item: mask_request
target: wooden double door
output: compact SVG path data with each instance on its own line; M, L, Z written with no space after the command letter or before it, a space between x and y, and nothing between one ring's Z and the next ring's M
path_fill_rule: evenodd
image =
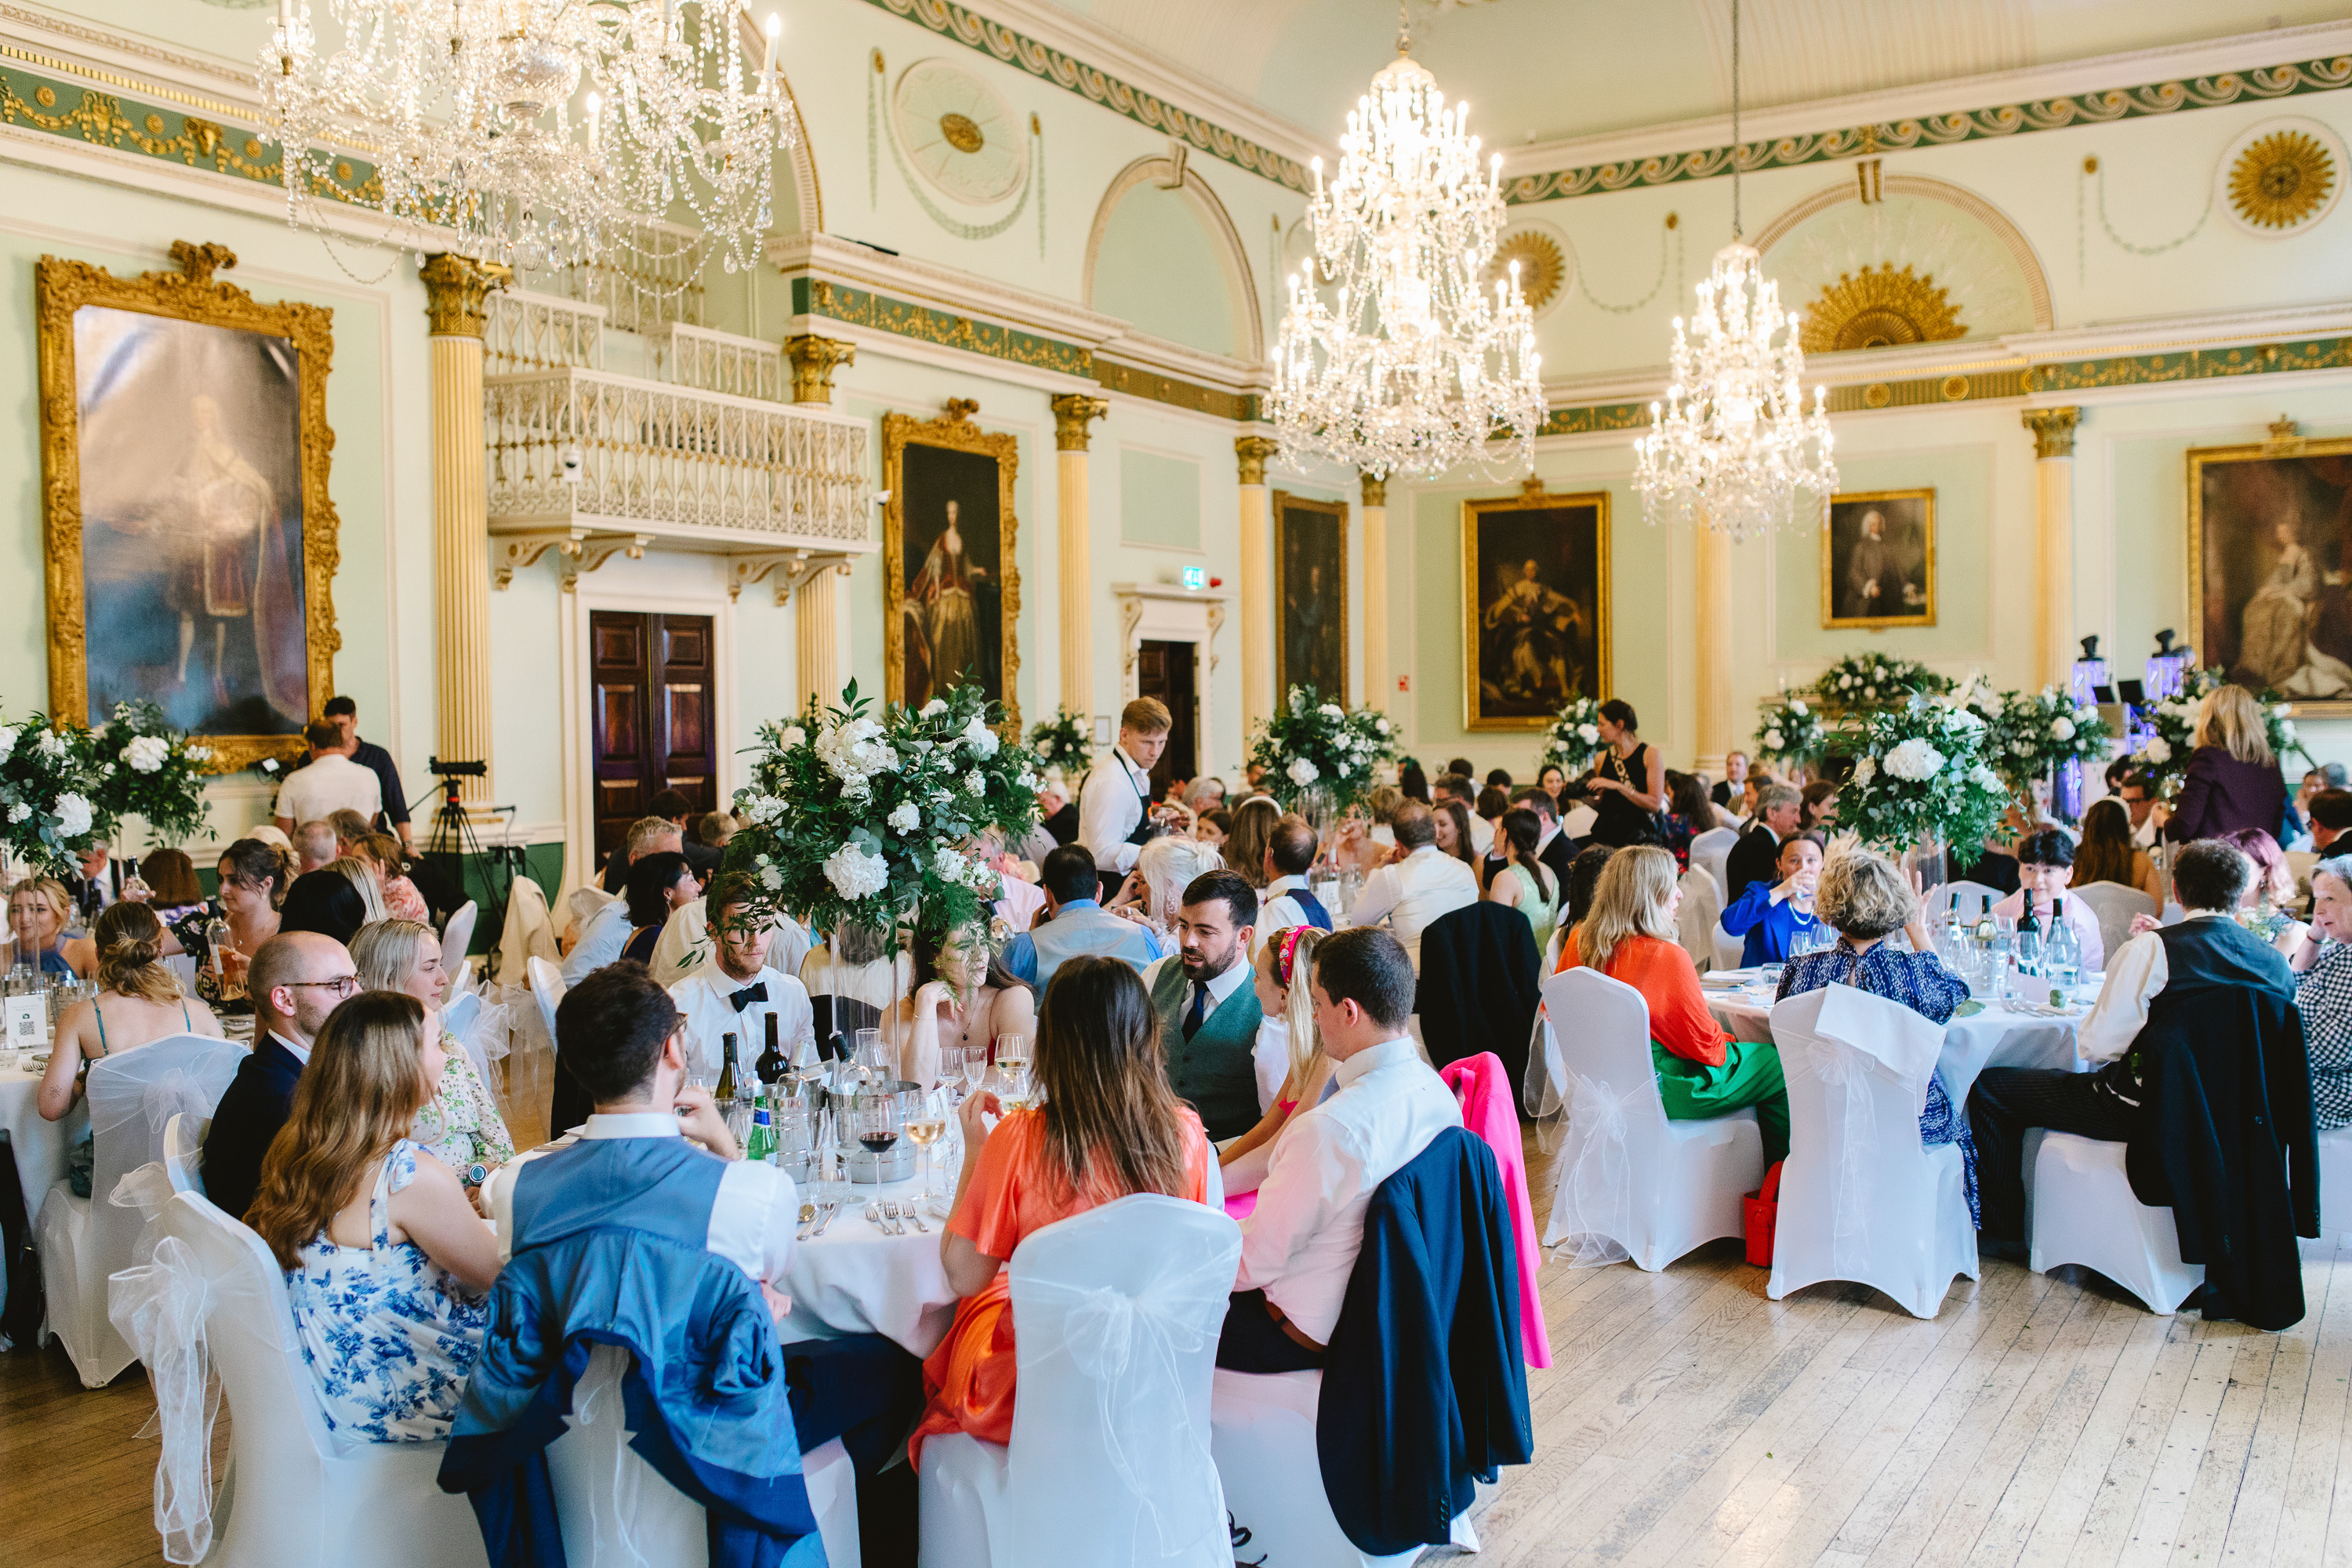
M718 809L714 619L702 616L598 610L591 613L592 743L595 796L595 845L598 862L625 844L630 824L646 814L652 797L667 788L682 793L697 814Z

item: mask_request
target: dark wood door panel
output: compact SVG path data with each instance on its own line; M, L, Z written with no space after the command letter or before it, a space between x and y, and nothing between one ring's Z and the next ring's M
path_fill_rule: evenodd
M596 842L600 858L623 845L629 825L643 814L654 795L666 788L677 789L698 813L717 808L715 624L712 617L596 610L591 614L591 754L596 797Z

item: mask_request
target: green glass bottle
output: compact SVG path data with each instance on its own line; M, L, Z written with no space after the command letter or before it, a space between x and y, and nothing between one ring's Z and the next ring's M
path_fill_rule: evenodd
M744 1155L751 1162L773 1164L777 1154L777 1146L770 1112L764 1105L754 1110Z

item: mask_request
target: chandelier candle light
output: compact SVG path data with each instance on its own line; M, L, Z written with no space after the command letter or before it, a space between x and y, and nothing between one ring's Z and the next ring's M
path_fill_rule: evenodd
M1803 366L1798 317L1781 312L1776 284L1761 277L1759 253L1740 239L1740 184L1738 3L1732 7L1733 242L1716 254L1708 279L1697 285L1696 311L1686 335L1684 319L1676 318L1665 404L1652 403L1653 432L1636 441L1635 485L1649 520L1697 523L1738 540L1795 521L1798 491L1807 492L1806 515L1816 518L1838 487L1823 388L1818 386L1809 413L1797 384Z
M1375 477L1433 477L1465 460L1496 461L1489 443L1507 437L1516 447L1513 474L1532 468L1532 439L1546 416L1530 310L1521 293L1516 261L1489 294L1482 280L1496 253L1504 219L1499 155L1481 173L1478 139L1466 133L1466 103L1448 107L1431 73L1411 58L1401 24L1400 58L1381 71L1349 119L1339 169L1327 187L1319 157L1313 162L1317 190L1307 214L1316 257L1289 279L1289 300L1276 344L1269 412L1286 458L1318 455Z
M444 249L532 271L601 260L629 245L632 227L684 205L732 271L751 267L772 218L772 159L797 140L797 122L774 61L782 18L768 16L762 66L749 85L740 38L747 0L279 0L278 19L257 63L260 98L282 145L289 221L324 229L321 193L342 193L390 219L394 243L420 251ZM374 179L358 184L343 148L373 159ZM340 47L328 53L313 9L322 10Z

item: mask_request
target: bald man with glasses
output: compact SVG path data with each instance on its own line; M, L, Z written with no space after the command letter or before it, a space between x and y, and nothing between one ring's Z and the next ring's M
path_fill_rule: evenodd
M207 1198L226 1213L241 1219L257 1190L260 1165L271 1142L289 1116L291 1098L320 1028L340 1002L362 989L351 954L340 942L315 932L283 933L262 944L249 962L246 982L257 1021L253 1048L217 1105L204 1146L204 1178Z

